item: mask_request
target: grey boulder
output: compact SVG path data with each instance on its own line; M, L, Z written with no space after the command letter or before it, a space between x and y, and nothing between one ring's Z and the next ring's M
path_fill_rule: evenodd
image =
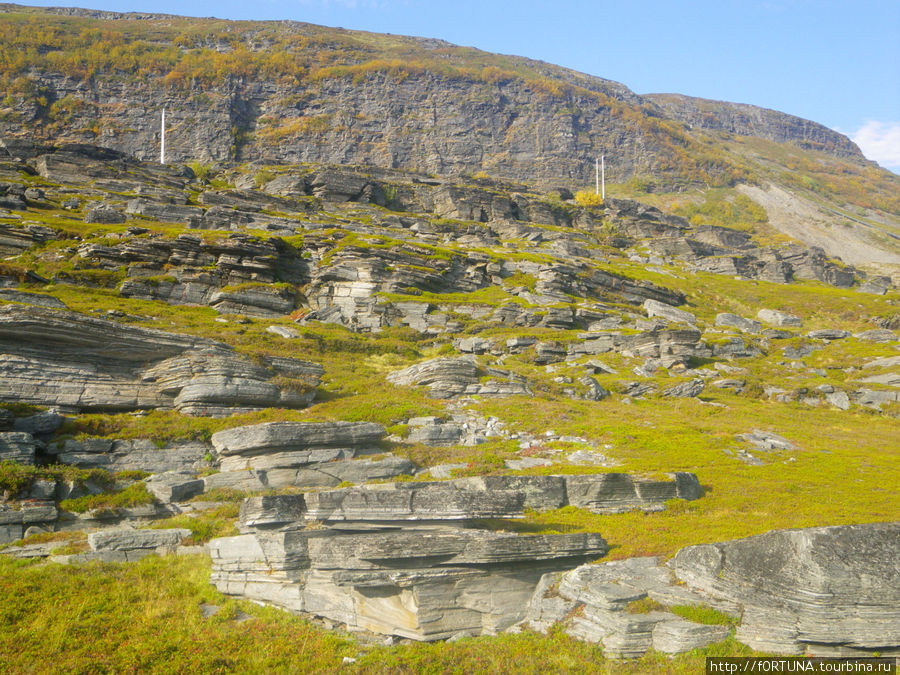
M774 531L742 540L688 547L678 552L674 559L674 570L677 577L689 587L744 606L744 614L736 638L757 650L789 654L808 653L827 655L879 651L883 654L900 654L900 522Z

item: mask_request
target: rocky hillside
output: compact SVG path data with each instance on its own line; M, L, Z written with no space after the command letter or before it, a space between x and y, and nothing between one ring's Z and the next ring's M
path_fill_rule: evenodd
M835 156L860 160L861 153L854 143L844 136L818 123L757 106L708 100L673 94L652 94L642 97L657 105L671 118L693 127L720 131L741 136L751 136L778 142L791 142L806 148L820 150Z
M898 206L895 179L859 158L853 145L813 124L750 107L635 94L616 84L541 64L425 40L339 31L299 24L257 24L4 6L2 69L7 86L0 139L0 588L0 655L11 671L51 662L57 670L158 670L160 662L180 671L506 672L525 657L541 672L595 672L598 662L622 672L698 672L707 654L885 655L899 653L896 422L900 409L900 295L893 273ZM593 153L611 141L625 158L605 200L581 190ZM157 112L164 101L172 121L169 162L154 162Z
M408 168L440 174L484 171L505 177L581 183L591 177L594 159L601 151L610 157L611 176L617 180L652 172L668 180L730 182L744 173L734 158L708 148L684 125L801 144L861 163L864 158L848 139L819 125L772 111L672 97L640 97L621 84L521 58L499 56L438 41L351 32L295 23L228 22L142 14L119 14L78 10L38 10L4 4L5 44L23 55L4 60L6 90L2 131L59 136L97 143L147 160L159 155L159 112L166 107L171 125L167 148L172 161L268 158L280 162L314 161Z
M743 185L754 187L774 226L805 243L892 275L900 271L900 178L865 160L849 139L818 124L757 107L666 95L639 96L618 83L518 57L496 55L435 40L355 32L290 22L236 22L147 14L122 14L72 9L39 9L0 4L0 42L4 47L0 70L5 95L0 104L0 134L41 142L62 140L104 146L147 161L159 157L161 112L167 110L167 160L205 164L253 160L271 164L313 162L408 170L437 175L480 174L575 190L592 181L595 157L605 154L611 191L630 196L652 193L663 208L674 202L702 202L711 187L728 191L731 199ZM787 191L788 200L767 197L772 188Z
M500 633L556 651L546 631L566 637L565 653L577 653L576 639L602 646L606 658L653 658L653 651L675 654L730 640L777 653L891 652L897 636L870 627L897 623L890 585L852 590L808 610L795 570L810 563L791 554L794 534L774 534L791 594L745 590L772 571L734 562L721 584L704 551L756 550L770 539L730 540L790 527L819 528L795 536L831 546L871 540L875 556L810 552L820 569L812 590L830 589L847 575L886 578L878 565L896 556L895 526L865 525L896 518L894 442L899 399L897 290L889 276L871 274L773 233L759 207L747 198L731 200L732 221L713 208L686 218L628 198L598 202L520 182L335 165L246 163L225 168L148 163L106 148L5 138L0 178L0 557L81 565L94 561L134 563L154 553L195 553L203 575L225 596L264 602L371 639L430 641ZM826 618L856 613L867 618L857 626ZM674 568L660 561L681 549ZM779 622L759 621L777 607Z

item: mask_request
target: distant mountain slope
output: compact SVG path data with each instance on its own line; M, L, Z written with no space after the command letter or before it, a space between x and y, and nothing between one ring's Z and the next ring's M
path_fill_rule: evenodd
M643 97L662 108L667 116L693 126L747 136L753 136L779 142L792 142L802 147L822 151L835 156L864 160L863 156L858 147L847 137L821 124L773 110L752 105L717 101L674 94L650 94Z
M363 33L290 22L232 22L151 14L126 14L74 9L35 9L2 4L4 53L0 68L7 92L0 130L97 142L146 159L158 154L158 116L165 105L171 124L168 149L172 161L272 158L277 161L352 162L446 173L486 171L515 178L584 181L590 178L596 154L609 154L611 177L620 179L653 172L677 182L729 183L747 173L719 151L701 145L682 123L784 141L815 142L818 149L862 160L851 141L818 125L769 111L761 118L747 107L659 97L641 98L621 84L524 58L496 55L435 40Z
M0 4L0 137L24 137L39 141L91 143L121 151L140 159L157 159L160 151L160 114L167 109L166 161L354 164L443 175L479 174L571 189L593 183L595 157L606 155L607 179L621 190L696 195L708 189L774 185L822 205L829 227L851 227L852 235L897 255L895 235L900 233L900 178L865 159L850 139L817 123L751 105L717 102L670 94L637 95L622 84L527 58L494 54L437 40L344 30L294 22L254 22L61 8L42 9ZM862 224L831 212L848 208ZM805 243L840 240L816 235ZM828 251L841 256L840 246Z

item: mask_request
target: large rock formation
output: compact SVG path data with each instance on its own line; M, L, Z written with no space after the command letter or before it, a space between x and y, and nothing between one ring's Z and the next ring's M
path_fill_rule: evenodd
M674 557L675 575L688 586L743 606L743 616L736 638L755 649L780 653L810 653L824 656L870 654L900 654L900 522L776 531L748 539L684 548Z
M239 48L248 50L239 74L190 76L180 62L161 69L154 63L144 65L139 78L100 69L88 80L60 71L35 48L28 75L34 91L45 92L46 102L23 94L13 97L0 131L51 121L59 132L149 159L158 152L158 111L165 106L170 126L167 150L171 161L269 158L271 163L326 162L409 168L440 174L486 171L508 177L587 181L600 148L616 156L615 181L670 163L677 174L684 147L700 155L704 150L682 123L738 134L802 143L843 157L862 158L849 139L814 123L760 108L668 96L640 97L621 84L528 59L479 53L435 40L382 35L378 44L355 33L287 22L215 35L217 24L206 39L181 45L179 56L197 55L227 71L221 55L237 48L233 35L240 34ZM125 44L140 38L130 35L129 15L60 9L43 11L78 15L79 27L101 20L104 29L121 32ZM198 31L186 19L141 14L143 22L154 22L160 40L178 43ZM64 158L52 157L41 163L45 174L65 169ZM709 162L703 164L713 177L731 169L727 161ZM364 178L348 185L343 194L360 194L368 184ZM66 101L64 116L49 108L54 101ZM69 54L74 45L53 44L53 51ZM257 64L280 50L285 58ZM297 38L309 42L305 49L294 51ZM99 122L90 133L88 119ZM21 150L11 143L10 155ZM451 190L443 201L453 203Z
M545 571L564 568L578 560L602 555L608 550L602 536L589 534L522 537L513 534L452 528L453 521L520 514L522 493L461 490L447 485L405 489L358 491L350 493L366 500L356 502L350 511L346 492L337 508L328 493L312 493L308 507L302 496L286 497L259 504L247 503L242 511L242 527L249 534L210 541L214 567L212 579L220 591L343 622L353 628L423 640L442 639L461 633L471 634L494 633L520 621L534 586ZM320 524L316 529L302 529L305 522ZM426 521L417 527L408 521Z
M724 621L718 625L701 625L678 617L669 608L711 607L737 626L736 639L761 652L823 656L900 655L900 567L897 562L900 551L900 522L776 531L746 539L683 548L668 564L653 556L584 566L562 574L548 574L536 588L525 624L542 632L561 621L570 635L603 645L605 654L619 658L637 658L651 648L670 653L685 651L724 639L731 633Z
M74 411L121 411L172 407L187 414L220 416L272 406L299 408L310 404L323 369L317 364L292 359L274 358L264 365L257 365L216 341L162 332L60 310L24 305L0 306L0 374L6 385L0 393L4 401L53 406ZM270 381L275 372L298 383L296 387L284 388Z
M212 540L213 582L223 592L329 618L351 627L426 641L462 634L494 633L524 619L527 602L542 575L606 553L607 545L599 534L520 536L508 533L468 529L464 526L478 519L521 517L524 508L557 508L569 503L600 511L639 507L660 508L664 499L680 496L690 499L699 497L699 486L694 476L680 473L668 484L637 481L623 475L524 477L489 477L425 483L401 483L290 495L251 498L242 505L240 527L245 535ZM629 487L630 492L609 485L609 479Z

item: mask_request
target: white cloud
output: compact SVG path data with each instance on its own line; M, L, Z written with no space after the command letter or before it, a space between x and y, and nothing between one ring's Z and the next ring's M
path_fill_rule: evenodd
M863 126L849 136L859 146L865 156L883 166L896 172L900 171L900 122L867 121Z

